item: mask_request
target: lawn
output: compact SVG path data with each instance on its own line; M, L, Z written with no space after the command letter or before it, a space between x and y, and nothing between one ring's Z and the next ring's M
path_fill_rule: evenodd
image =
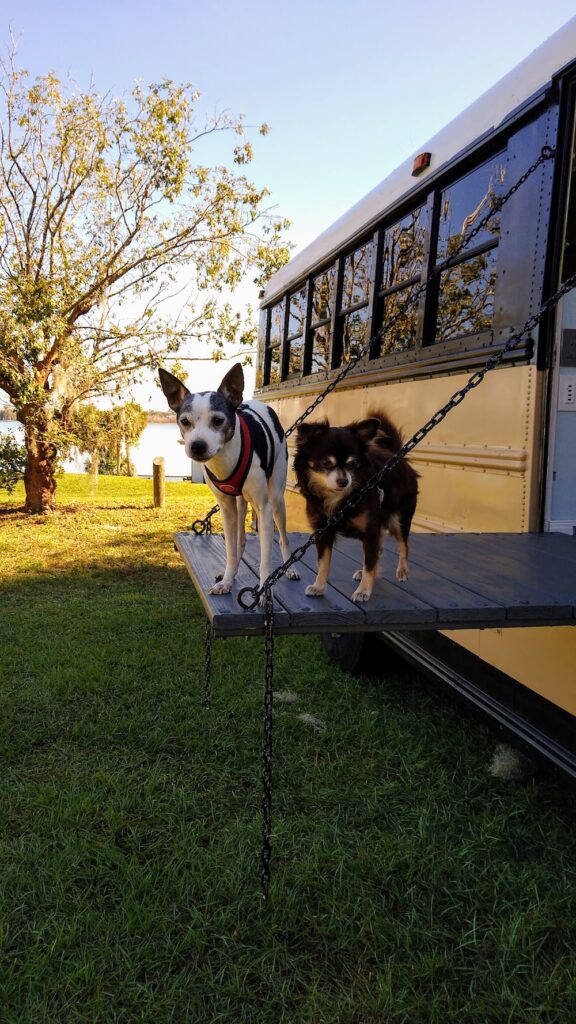
M330 665L315 637L277 640L274 688L298 699L276 699L272 894L269 904L261 902L258 883L262 643L259 639L215 641L213 710L200 708L204 616L170 536L213 503L204 486L168 483L166 511L152 509L150 481L103 478L92 492L88 477L65 476L58 485L59 510L47 518L24 516L21 493L0 493L0 752L2 757L0 859L0 1022L6 1024L479 1024L572 1024L576 1017L576 820L571 795L549 779L512 786L487 773L495 739L461 714L409 669L382 659L381 678L352 679Z

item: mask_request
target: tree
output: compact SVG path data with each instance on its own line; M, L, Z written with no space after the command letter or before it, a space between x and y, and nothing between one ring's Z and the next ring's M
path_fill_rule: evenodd
M258 285L289 257L282 233L287 223L268 215L264 206L268 190L254 186L240 170L253 158L242 116L220 115L205 124L198 124L198 92L167 80L149 87L137 86L128 100L101 96L92 87L85 92L67 90L53 73L30 82L11 57L0 63L0 386L8 394L25 429L27 460L25 475L27 511L46 511L54 504L56 462L76 403L101 395L119 395L148 368L153 368L178 351L185 339L211 340L216 349L226 340L253 342L253 330L215 301L214 294L237 284L251 267ZM200 150L219 132L238 136L230 157L235 167L200 162Z
M137 444L147 423L147 415L140 405L134 402L129 402L122 406L117 406L110 409L100 409L92 403L85 403L75 409L70 420L69 433L69 442L89 456L89 471L92 476L97 476L101 467L107 472L129 476L133 475L133 467L131 459L131 448Z
M7 490L11 494L19 480L23 480L26 460L26 452L24 446L20 445L11 433L0 433L0 487Z

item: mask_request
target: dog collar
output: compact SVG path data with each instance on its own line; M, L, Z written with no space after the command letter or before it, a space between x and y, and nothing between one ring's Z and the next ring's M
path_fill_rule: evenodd
M235 496L240 496L249 470L253 452L250 432L246 421L241 414L237 412L240 425L241 444L239 457L235 468L230 476L223 480L218 480L208 467L204 466L205 472L216 488L226 495Z

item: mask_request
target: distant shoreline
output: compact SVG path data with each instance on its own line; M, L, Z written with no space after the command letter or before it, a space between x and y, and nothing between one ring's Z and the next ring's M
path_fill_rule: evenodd
M175 417L173 412L165 412L151 411L147 413L148 423L175 423Z
M148 423L175 423L174 412L151 411L146 413ZM17 415L14 409L0 409L0 422L17 422Z

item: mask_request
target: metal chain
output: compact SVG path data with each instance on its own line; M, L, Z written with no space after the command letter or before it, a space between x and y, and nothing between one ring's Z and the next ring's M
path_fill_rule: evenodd
M212 534L212 526L211 519L219 510L219 506L217 503L206 515L204 519L196 519L191 525L191 531L197 535Z
M204 685L202 706L206 709L210 709L211 705L211 685L212 663L212 643L213 631L210 621L207 617L205 623L204 646Z
M268 900L270 885L270 877L272 814L272 746L273 692L274 639L273 600L271 588L267 586L265 596L265 656L264 701L262 752L262 772L263 786L261 807L262 811L262 840L260 872L262 895L264 901Z
M242 608L250 610L256 607L261 595L271 587L278 579L282 578L293 564L301 559L307 550L329 529L339 524L351 509L355 507L365 494L380 483L385 474L391 470L417 446L448 414L451 410L460 404L470 391L478 387L488 372L501 364L506 354L516 347L540 322L545 315L556 306L562 297L576 285L576 273L574 273L564 283L525 323L521 329L510 337L499 351L491 355L480 369L470 376L464 386L456 391L444 405L376 472L331 516L326 520L325 524L313 533L304 544L294 550L286 561L269 575L260 587L245 587L239 593L237 599Z
M408 309L426 292L430 281L426 280L412 289L406 301L392 317L355 353L323 390L285 432L287 439L298 427L335 389L338 385L368 353L386 330L390 330L405 314ZM517 180L503 197L493 197L491 209L468 234L464 236L450 257L449 263L453 261L488 224L495 214L499 213L509 200L542 163L555 157L555 149L545 144L537 158ZM207 514L204 520L195 520L191 528L193 532L199 535L211 532L211 517L220 509L217 504Z

